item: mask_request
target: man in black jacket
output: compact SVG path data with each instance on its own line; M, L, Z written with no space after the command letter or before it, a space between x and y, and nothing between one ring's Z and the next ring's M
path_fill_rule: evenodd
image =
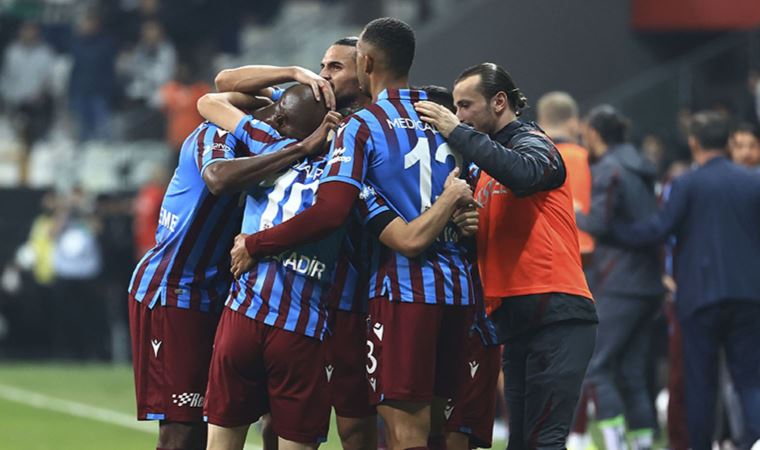
M484 291L499 340L504 343L505 392L510 412L510 450L533 449L564 449L581 385L594 345L597 317L582 269L571 195L562 158L553 143L535 124L516 119L527 101L508 73L496 64L484 63L465 70L455 82L454 91L457 115L431 102L419 102L415 106L422 119L434 125L453 149L483 170L475 194L483 206L479 211L480 225L477 235L478 259Z
M698 168L676 179L667 202L659 212L628 225L616 224L613 228L614 237L626 244L643 248L662 242L673 234L676 239L676 307L683 334L685 386L689 443L694 450L710 450L715 420L715 409L719 349L724 349L730 374L741 400L746 424L743 448L750 448L760 437L760 308L760 177L757 173L730 162L726 156L729 128L728 120L721 114L709 112L694 115L689 132L689 145Z
M578 228L591 234L597 243L589 278L590 285L596 299L599 318L598 340L586 380L597 394L597 414L607 450L620 450L625 448L625 430L629 429L633 450L651 448L656 420L646 386L646 372L651 339L653 318L660 307L664 290L661 280L661 266L657 248L633 249L609 242L609 233L615 219L629 221L649 216L656 211L657 204L654 189L657 169L626 141L628 123L613 107L603 105L593 109L586 119L584 141L597 161L592 167L592 198L590 211L587 215L577 212Z

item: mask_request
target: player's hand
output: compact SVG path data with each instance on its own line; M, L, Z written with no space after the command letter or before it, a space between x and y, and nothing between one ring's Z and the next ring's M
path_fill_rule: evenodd
M458 208L471 205L475 202L473 198L472 191L470 187L466 181L459 178L460 169L456 166L449 174L444 183L444 190L442 195L446 195L451 196Z
M459 209L452 217L452 219L459 231L460 235L467 237L475 235L478 229L479 221L479 215L475 206L471 206Z
M309 85L313 92L314 96L317 101L322 101L323 97L327 108L334 111L336 107L336 99L330 82L317 74L307 69L300 67L293 67L293 80L299 83Z
M310 155L319 154L324 148L330 132L335 130L342 120L342 116L338 113L334 111L329 111L325 116L321 124L312 134L302 141L306 155Z
M414 104L415 109L420 116L421 120L432 125L446 138L447 138L460 122L454 113L442 106L430 101L421 101Z
M235 279L239 279L244 274L252 269L255 261L248 253L245 243L246 237L249 235L240 233L235 237L233 247L230 253L231 257L231 271Z

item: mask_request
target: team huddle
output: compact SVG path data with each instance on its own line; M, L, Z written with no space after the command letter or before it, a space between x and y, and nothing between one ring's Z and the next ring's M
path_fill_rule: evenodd
M596 316L581 267L572 201L565 182L565 169L554 145L536 126L515 119L526 101L502 67L487 63L465 70L452 91L438 87L409 88L408 77L414 57L415 39L412 29L400 20L385 18L370 22L359 37L338 39L324 54L320 75L299 67L247 66L222 71L216 78L218 92L204 96L196 106L206 120L184 140L177 167L163 201L155 246L138 263L129 286L129 310L139 420L160 420L157 449L243 449L249 425L263 418L266 450L315 448L325 440L333 408L343 449L377 449L377 414L383 418L390 450L425 448L457 450L491 446L497 383L502 361L501 342L519 330L534 334L553 323L549 334L536 335L534 352L550 352L536 359L503 349L510 407L510 446L517 448L562 448L593 344ZM524 225L516 237L500 233L501 217L518 207L535 213L502 219ZM512 323L508 332L493 323L493 318ZM499 307L509 296L512 307ZM284 91L277 85L296 82Z

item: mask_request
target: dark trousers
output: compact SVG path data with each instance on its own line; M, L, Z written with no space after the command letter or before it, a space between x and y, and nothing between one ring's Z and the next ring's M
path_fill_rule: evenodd
M667 422L669 446L670 450L689 450L688 433L685 404L683 356L683 339L680 324L676 317L674 303L668 303L667 313L669 328L668 379L668 386L669 398L667 414Z
M728 368L741 402L746 424L742 448L748 448L760 438L760 304L747 302L722 302L699 310L691 315L679 318L683 335L686 404L690 447L695 450L710 450L712 441L715 419L719 362L719 349L724 348Z
M552 323L509 339L504 343L503 362L505 381L505 394L510 414L509 423L510 432L508 450L539 449L564 449L585 374L594 346L597 324L585 321L573 320Z
M633 297L602 295L596 295L596 305L599 322L597 345L589 366L587 382L593 389L597 406L597 419L602 420L624 415L629 428L634 430L656 427L656 421L647 385L648 360L651 356L651 342L653 331L653 319L661 305L661 299L657 297Z

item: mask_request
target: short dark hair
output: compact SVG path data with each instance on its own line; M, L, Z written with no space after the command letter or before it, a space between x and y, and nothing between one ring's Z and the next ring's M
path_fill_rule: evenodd
M630 122L612 106L604 104L594 107L588 114L586 120L589 126L596 131L607 145L613 145L625 142L630 128Z
M386 17L373 20L366 25L362 33L361 38L384 53L387 59L388 67L393 73L399 76L404 76L408 74L411 68L415 52L416 41L413 29L406 23L398 19Z
M349 36L339 39L332 44L334 46L343 46L356 47L357 44L359 40L359 38L355 36Z
M729 118L726 115L718 112L710 111L702 111L693 115L690 122L688 132L689 136L694 137L703 149L718 149L725 150L728 143L730 132Z
M760 142L760 129L758 126L748 122L742 122L737 124L732 128L731 132L731 136L737 133L747 133L753 135Z
M455 85L461 81L472 76L480 75L479 91L488 100L492 99L498 92L503 92L506 94L510 107L515 114L519 116L523 108L527 107L527 98L517 86L514 80L508 72L502 67L493 63L486 62L468 68L463 71L454 82Z
M443 106L453 112L456 113L453 96L450 90L444 87L435 85L428 85L415 88L418 90L424 91L426 93L428 100Z

